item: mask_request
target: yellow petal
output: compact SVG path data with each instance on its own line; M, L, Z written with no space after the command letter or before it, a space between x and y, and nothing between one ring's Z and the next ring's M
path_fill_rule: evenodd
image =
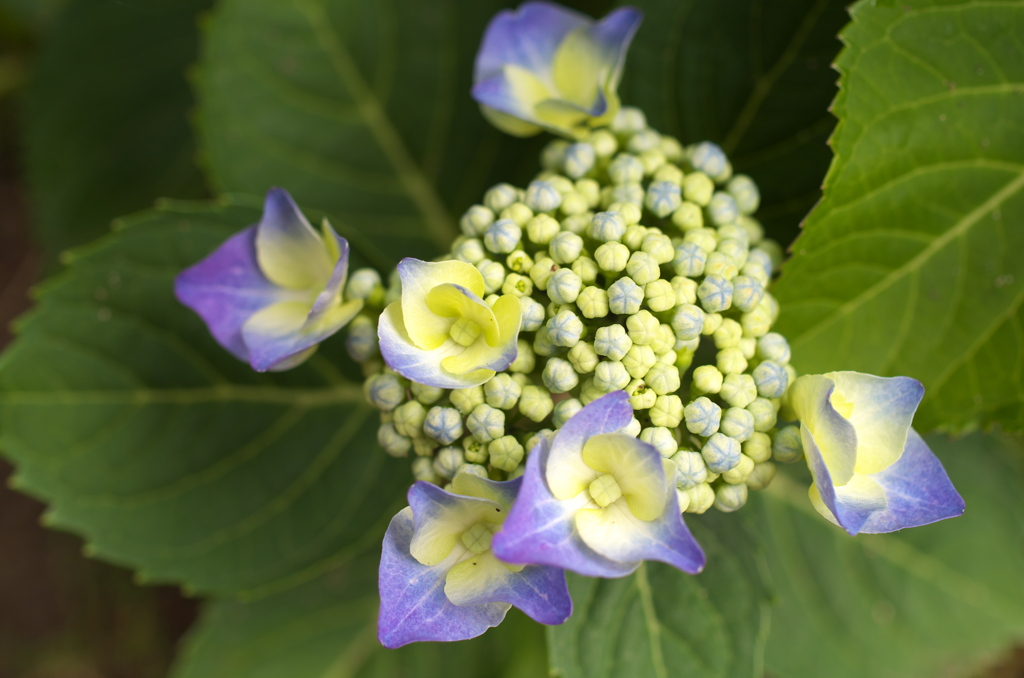
M414 345L425 350L432 350L441 346L447 339L452 319L436 316L426 305L427 294L440 284L451 283L461 286L478 296L484 295L485 289L482 275L473 265L459 261L425 262L413 259L405 259L399 265L402 288L401 306L406 332Z
M640 520L652 521L663 513L667 499L668 479L675 476L665 476L665 467L661 458L654 458L644 444L632 437L624 434L614 433L592 436L582 449L583 462L599 473L612 475L618 484L631 512Z
M435 287L426 294L426 304L430 311L439 316L455 320L465 318L474 322L481 328L483 337L490 346L497 346L499 335L498 322L492 309L476 295L470 296L467 291L453 284L447 283Z
M552 67L552 76L556 87L562 98L585 109L589 109L595 103L605 68L599 47L590 36L587 27L580 27L570 32L564 39L554 56Z
M857 435L852 424L836 411L830 399L836 383L831 379L821 375L806 375L798 378L791 387L789 394L792 409L802 425L812 435L835 486L845 485L853 477L857 456Z

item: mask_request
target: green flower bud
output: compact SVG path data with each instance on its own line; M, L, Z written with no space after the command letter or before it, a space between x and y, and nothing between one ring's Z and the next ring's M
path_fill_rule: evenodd
M580 390L579 400L585 405L605 395L605 392L595 386L593 377L589 377L581 383Z
M680 363L685 357L672 350L668 350L664 352L656 354L657 362L669 365L675 365L680 371L684 371L689 367L689 363L686 363L684 367L680 367Z
M639 157L644 167L644 173L648 176L652 175L665 164L667 160L662 152L656 148L643 151L640 153Z
M648 310L642 310L627 318L626 323L629 337L633 344L648 345L655 339L660 327L659 321Z
M624 365L620 362L616 361L600 361L596 367L594 373L594 387L606 393L619 390L625 389L628 385L630 381L630 376Z
M704 437L708 437L716 433L719 429L722 413L721 408L708 398L702 396L687 405L684 409L684 414L687 430L691 433Z
M637 284L642 286L660 278L660 269L657 261L651 255L641 251L635 251L631 255L627 263L626 271L630 278Z
M525 204L521 202L517 202L502 210L499 214L499 219L506 219L510 220L520 227L523 227L534 215L533 211Z
M602 203L606 209L610 209L610 206L615 203L635 203L638 207L643 205L644 193L644 188L640 182L632 183L620 184L610 187L606 187L602 192Z
M720 242L735 240L737 242L726 246L728 249L727 253L736 257L738 252L742 251L743 257L743 261L746 262L749 252L750 240L750 235L744 227L738 223L722 225L718 227L718 231ZM734 246L740 249L733 249Z
M608 295L606 291L600 288L593 286L588 286L581 292L576 301L577 306L584 317L589 319L600 318L607 316L609 312L609 306Z
M585 197L573 191L564 194L560 210L563 214L568 216L589 215L589 205Z
M684 200L676 211L672 214L672 221L680 230L684 232L695 229L702 228L704 223L702 210L697 204Z
M401 380L397 375L389 373L372 375L364 384L363 389L364 396L372 406L384 412L389 412L395 409L405 398L405 389Z
M548 337L555 346L570 347L575 346L579 341L584 329L582 321L572 311L562 310L548 320L547 327Z
M738 273L738 269L733 258L720 252L716 251L710 253L707 260L704 271L705 275L712 275L719 276L727 280L731 280L736 277Z
M580 142L571 145L566 149L562 161L562 166L566 174L570 177L577 179L585 175L594 167L596 160L596 153L594 148L590 143Z
M563 165L566 154L569 148L569 142L561 139L557 139L547 143L541 152L540 159L542 165L546 170L553 171L558 171Z
M507 183L501 183L493 187L486 192L484 198L484 204L494 213L500 212L515 203L519 198L519 190Z
M642 426L637 418L634 416L626 427L621 430L620 433L636 438L638 437L642 429Z
M680 186L684 177L684 172L676 165L669 163L662 165L657 169L652 178L652 182L669 182L674 184Z
M432 458L418 457L413 460L412 465L412 470L415 480L419 481L428 482L436 484L441 482L442 478L435 472Z
M744 408L756 399L757 395L756 386L752 377L746 374L728 374L724 379L722 387L719 393L720 397L731 406L736 407Z
M648 229L642 225L636 224L630 224L627 228L626 232L623 237L621 242L632 251L641 250L643 239L648 234Z
M556 209L561 205L562 199L562 195L550 181L536 180L529 184L526 190L524 199L527 206L535 212L550 212Z
M425 407L417 401L410 401L401 405L394 410L394 422L396 430L400 434L412 438L422 436L422 428L427 412Z
M689 504L686 510L688 513L699 514L704 513L714 505L716 498L715 492L708 483L704 482L689 488L685 491L689 498Z
M618 149L618 142L614 134L606 129L601 129L592 132L588 140L593 147L598 158L608 158L614 155Z
M554 432L550 429L540 429L542 430L532 433L527 437L525 447L527 454L531 454L542 441L549 441L554 437Z
M727 190L734 199L737 207L740 212L744 214L753 214L757 210L760 200L760 196L758 188L754 181L748 176L740 174L733 177L727 184Z
M510 253L518 247L522 234L520 227L510 219L500 219L489 226L485 232L483 238L484 246L493 253Z
M774 332L770 332L760 337L757 341L757 355L763 360L770 360L781 365L787 365L791 357L791 352L787 341L783 335Z
M474 205L469 208L460 219L460 228L462 232L468 236L474 236L481 235L495 219L495 213L490 209L482 205Z
M573 263L580 255L583 248L583 240L579 235L570 232L562 231L555 236L549 244L549 253L551 258L556 262L563 265Z
M442 447L437 453L433 461L433 466L434 470L439 476L450 479L454 477L460 468L466 461L461 448L452 446Z
M643 300L644 290L632 278L624 277L616 281L608 288L609 308L612 313L623 315L631 315L639 311Z
M723 434L735 439L741 443L749 439L754 431L754 418L752 414L745 409L734 407L729 407L723 414L720 425L720 430Z
M645 198L645 207L659 218L666 217L679 208L682 202L682 192L679 184L666 181L652 181L647 190Z
M620 240L625 233L627 226L626 222L618 212L610 211L596 213L590 223L588 230L588 235L595 240L602 242L616 242Z
M685 340L693 339L699 337L706 323L706 316L703 310L698 306L691 304L682 304L676 308L671 322L671 326L677 338Z
M346 285L344 296L347 299L357 299L366 300L375 294L383 295L383 287L380 275L376 270L368 268L361 268L352 272Z
M682 186L683 195L686 201L693 203L702 207L708 206L714 193L714 183L711 178L702 172L698 171L685 175Z
M661 151L670 162L680 164L685 158L685 152L678 140L670 136L662 135L659 147Z
M578 376L570 363L564 359L553 357L548 359L544 369L542 377L545 385L551 393L564 393L574 388L578 385Z
M595 261L587 255L581 255L577 260L572 263L571 270L579 276L584 285L591 285L596 281L599 270Z
M614 361L620 361L632 347L633 343L621 325L613 324L596 329L594 347L597 354L605 356Z
M482 260L476 264L476 268L480 271L484 281L485 288L488 293L492 293L500 290L505 281L506 273L504 266L498 262L487 260Z
M536 331L541 326L544 321L545 315L545 309L540 303L528 297L520 297L521 317L521 331L528 332Z
M531 269L534 263L533 259L527 253L519 248L508 255L506 259L506 265L509 270L513 272L528 276Z
M770 461L756 464L746 481L746 485L751 489L756 491L766 488L774 478L776 474L776 465Z
M554 272L548 282L547 292L552 301L558 304L573 304L577 299L582 289L583 285L581 278L569 268L562 268Z
M736 277L733 281L733 305L742 311L747 313L752 312L758 307L764 297L765 291L763 285L755 279L745 275Z
M721 474L722 480L730 484L736 484L745 483L750 476L756 464L748 457L741 454L738 464L731 469Z
M657 359L652 349L648 346L634 344L622 359L622 364L633 379L641 379L645 377L650 368L657 363Z
M532 383L530 378L527 374L519 373L511 373L510 375L513 380L517 384L522 388Z
M657 395L642 379L636 378L631 381L627 386L625 390L629 396L630 403L634 410L641 410L650 409L656 401Z
M545 214L539 214L530 219L526 225L526 230L529 241L537 245L546 245L560 232L560 226L557 220L550 216Z
M416 455L422 457L433 457L436 449L439 447L439 443L432 438L422 436L413 438L413 449Z
M530 420L535 422L539 422L545 419L552 411L554 404L549 392L537 386L530 385L523 388L519 403L519 411Z
M675 453L671 458L676 467L676 471L674 479L677 488L684 490L706 482L708 475L707 468L702 455L698 452L682 450Z
M742 335L742 327L738 322L730 318L724 318L718 329L714 332L714 339L716 347L720 349L733 348L738 348Z
M717 394L720 390L722 386L724 377L720 371L713 365L703 365L696 368L693 373L693 384L701 393Z
M552 421L556 429L560 428L565 425L570 418L582 409L583 406L579 399L573 398L560 401L555 405L552 417Z
M680 387L680 377L679 370L673 365L667 365L657 361L648 371L644 377L645 380L651 389L658 395L666 395L677 392Z
M457 389L450 392L449 397L451 402L463 415L467 415L477 406L484 402L484 394L481 386L468 387L470 388Z
M657 450L661 456L667 459L673 456L678 450L678 443L673 434L668 428L662 427L649 427L641 430L639 435L639 439L649 444Z
M521 394L522 388L509 374L498 374L483 385L486 403L492 407L505 410L512 409L516 404Z
M587 204L588 208L594 208L600 203L600 198L601 186L595 179L585 178L575 182L574 191L579 195L584 198Z
M783 463L792 463L800 460L803 456L803 445L801 440L800 429L798 425L790 425L782 428L776 431L772 439L772 456L775 461Z
M723 234L723 229L733 230L739 228L733 225L730 225L719 228L719 240L715 251L730 259L737 269L742 268L746 262L748 257L748 247L745 240L741 240L733 238L728 238Z
M468 238L463 240L453 248L453 255L456 259L473 264L477 264L486 257L483 244L478 238Z
M426 435L444 445L448 445L463 436L463 425L460 413L454 408L435 406L427 411L423 424L423 430Z
M754 430L760 432L766 432L771 430L775 427L777 420L777 413L775 408L771 401L759 396L745 408L750 412L754 419Z
M459 467L458 473L464 473L471 474L484 479L489 479L489 475L487 469L479 463L466 463Z
M487 442L481 442L472 436L463 438L462 442L464 458L468 462L476 464L481 464L486 463L488 459Z
M529 296L533 290L533 284L530 278L524 276L516 273L510 273L506 278L501 288L502 294L510 294L519 297Z
M576 372L580 374L589 374L595 369L599 361L598 356L592 344L582 341L575 344L569 351L567 357Z
M725 484L719 486L715 492L715 498L714 507L718 510L724 512L732 512L741 508L746 502L748 498L748 487L744 484Z
M788 374L783 366L771 361L764 361L753 370L752 375L759 394L766 398L781 398L785 393L789 384Z
M661 135L651 129L647 128L637 132L627 141L627 149L632 153L638 154L659 148Z
M676 254L675 249L670 238L662 233L648 232L644 237L641 246L642 251L650 255L655 261L659 265L672 262Z
M488 446L490 464L496 468L508 472L513 471L523 459L525 455L525 451L522 445L516 440L514 436L507 435L491 442Z
M755 357L756 351L756 339L744 336L740 339L738 348L739 348L745 358L749 361Z
M677 340L671 325L659 324L658 328L648 344L654 352L659 362L667 364L674 364L675 360L660 357L673 349Z
M644 174L644 167L640 159L633 155L626 153L620 153L609 165L607 170L609 177L613 183L618 184L636 183L642 181Z
M704 310L710 313L717 313L729 309L732 303L733 285L723 277L715 275L707 275L698 287L698 297Z
M664 427L672 429L678 428L684 416L684 410L681 399L676 395L661 395L657 397L654 405L651 409L650 414L651 421L655 426Z
M620 272L625 270L630 255L630 251L626 246L616 242L609 242L599 246L595 252L596 261L601 270L608 272Z
M480 404L467 416L466 425L475 439L483 443L489 442L504 435L506 419L504 412L486 404Z
M627 234L629 231L629 226L638 225L642 217L642 210L639 205L629 202L622 203L611 203L608 207L608 211L614 211L619 213L625 221L627 225Z
M718 238L717 233L713 229L707 228L691 229L685 233L683 237L683 242L697 245L707 253L713 252L717 248Z
M716 144L705 141L693 145L687 148L687 154L689 162L694 168L706 173L710 177L716 181L726 181L731 175L732 170L724 151Z
M532 347L528 341L520 337L517 342L517 355L515 359L508 368L510 372L521 374L528 374L534 371L536 363L536 357Z
M611 130L621 137L629 136L642 131L647 128L646 116L641 109L635 107L627 106L621 108L611 123Z
M697 300L697 289L698 285L696 281L684 276L677 275L672 278L670 282L675 294L677 304L695 304Z
M559 348L553 344L548 336L547 327L543 326L536 332L532 347L536 355L544 357L549 357L554 355L558 352Z
M742 450L743 454L749 457L757 464L764 462L771 458L772 454L772 439L767 433L755 431L748 440L742 444Z
M738 441L721 433L714 433L708 439L701 451L709 471L720 474L732 469L741 461L741 446Z
M430 405L438 401L444 395L445 391L439 388L422 384L415 382L411 382L410 388L414 397L420 402L425 405Z
M394 457L406 457L409 451L412 447L412 439L399 433L394 423L384 423L379 427L377 438L380 445L386 453Z
M713 336L713 335L721 325L724 319L722 315L718 313L706 313L704 324L701 334L705 336Z
M712 197L708 207L708 212L713 222L717 225L729 224L735 222L739 215L739 210L732 196L724 192L715 192Z
M694 278L703 275L705 268L708 256L705 250L695 243L690 243L684 242L675 247L675 256L672 263L673 269L677 276L684 276L688 278Z

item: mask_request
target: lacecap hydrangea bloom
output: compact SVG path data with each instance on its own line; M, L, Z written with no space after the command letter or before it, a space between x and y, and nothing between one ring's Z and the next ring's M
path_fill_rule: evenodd
M951 483L942 465L910 424L924 391L919 381L905 377L884 378L855 372L834 372L821 375L805 375L796 380L789 394L790 406L799 420L802 444L814 481L809 492L812 503L819 513L851 534L864 533L883 533L921 525L960 515L964 512L964 502Z
M239 359L246 361L257 371L288 369L306 360L321 342L351 321L363 307L363 299L345 300L343 293L348 271L349 244L324 220L320 234L313 229L285 189L275 188L268 192L261 221L231 237L205 259L178 275L175 282L175 292L180 301L200 315L217 341Z
M620 8L599 21L556 4L545 2L526 2L515 10L505 10L496 15L487 28L475 65L473 96L480 104L485 116L499 129L518 136L533 135L544 129L570 137L582 137L591 128L608 124L620 108L617 90L629 45L642 19L640 11L628 7Z
M378 330L381 352L388 366L402 376L428 386L440 388L461 388L477 386L494 377L496 372L507 368L515 360L522 309L515 295L505 294L488 303L481 298L485 293L485 281L480 271L470 264L459 261L426 262L406 258L398 266L401 283L401 298L387 306L381 317Z
M393 518L385 536L379 572L380 610L378 625L380 643L392 648L416 641L453 641L475 637L501 622L511 606L515 606L537 621L547 624L562 624L573 611L563 570L541 565L512 565L498 560L490 550L494 533L499 533L522 481L494 482L469 473L460 473L454 478L451 493L429 483L417 482L408 493L409 505Z

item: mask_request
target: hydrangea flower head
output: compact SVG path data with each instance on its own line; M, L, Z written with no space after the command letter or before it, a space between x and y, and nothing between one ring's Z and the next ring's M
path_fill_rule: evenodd
M452 482L453 494L424 481L415 483L408 493L409 505L393 518L385 536L379 574L381 606L378 624L379 641L389 649L419 641L454 641L475 637L501 622L513 604L536 621L547 624L562 624L573 611L564 571L553 567L510 565L498 560L490 550L494 533L500 530L521 483L521 479L497 483L462 471Z
M599 21L550 2L525 2L517 10L500 12L489 24L476 59L473 96L479 102L486 117L501 130L517 136L528 136L546 129L570 137L581 137L589 128L609 123L619 109L617 90L628 47L642 19L641 11L627 7L618 9Z
M325 220L320 234L313 229L285 189L273 188L268 192L261 221L231 237L206 258L178 275L175 282L175 292L180 301L200 315L217 341L238 358L248 362L258 371L289 369L301 363L314 352L319 343L349 323L363 307L363 300L344 301L343 295L348 269L349 245Z
M595 400L574 415L554 436L550 443L543 440L528 458L521 491L501 532L496 535L492 546L498 557L509 562L547 564L590 576L619 577L633 572L643 560L659 560L692 574L702 571L706 557L683 522L674 483L676 465L662 457L654 447L620 431L629 425L634 415L626 392L617 391Z
M924 392L921 383L908 377L885 378L854 372L834 372L821 375L805 375L796 380L790 391L791 407L799 420L802 444L814 481L810 489L810 499L819 513L851 534L889 532L962 515L964 502L953 486L941 464L922 439L911 427L911 421Z
M390 368L409 379L436 388L464 388L483 384L515 361L522 308L517 297L509 294L498 297L491 305L480 298L485 292L484 278L476 267L461 261L426 262L406 257L398 266L401 283L401 299L388 305L380 319L378 330L381 353Z

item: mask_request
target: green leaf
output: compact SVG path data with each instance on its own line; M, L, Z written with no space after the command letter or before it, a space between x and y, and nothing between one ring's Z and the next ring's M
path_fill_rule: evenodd
M504 623L477 639L456 643L418 643L396 650L385 650L376 640L376 561L377 552L347 567L334 570L315 581L282 594L251 603L231 602L208 603L201 622L192 632L171 678L323 678L327 676L351 678L535 678L546 674L542 629L516 610L511 610Z
M353 0L223 0L207 31L199 90L201 105L200 129L212 181L220 190L261 193L274 184L286 187L303 206L325 210L338 230L383 267L405 256L426 256L447 251L456 232L456 217L495 182L520 180L519 160L526 157L531 175L539 171L536 155L541 139L525 143L497 132L486 123L469 96L473 58L487 21L504 3L497 0L398 0L394 3L360 2Z
M752 508L763 517L763 535L768 546L768 561L780 602L774 611L766 665L777 678L916 678L976 676L979 668L994 661L1024 634L1024 543L1020 540L1024 529L1024 468L1017 443L975 434L954 444L935 435L928 440L967 503L964 516L894 534L850 537L820 517L809 504L804 483L780 475Z
M549 653L552 673L563 678L665 678L672 676L729 678L760 677L770 615L767 585L763 578L762 557L752 533L745 529L738 515L707 514L687 521L707 555L707 568L695 578L661 563L645 563L629 578L608 580L569 576L570 589L574 602L574 614L565 625L548 629Z
M224 200L219 206L181 202L125 220L118 232L73 255L70 270L44 286L36 309L17 324L18 338L0 359L0 447L17 465L16 487L50 503L45 523L83 535L93 555L140 570L143 581L179 581L198 592L259 595L302 581L378 543L409 482L407 462L390 459L376 445L377 415L364 405L359 387L341 373L356 369L344 356L343 340L335 336L304 366L282 374L257 374L214 342L200 319L173 299L173 277L240 228L259 219L258 201Z
M202 197L207 193L195 161L196 150L186 115L194 102L184 75L187 67L195 60L198 50L197 14L212 4L211 0L162 0L142 2L101 2L76 0L61 12L48 31L31 82L25 119L27 170L38 235L51 254L89 241L107 232L113 218L151 206L159 196Z
M1024 228L1024 125L1024 49L1017 30L1024 22L1024 8L1018 3L921 2L886 9L862 1L853 10L854 21L842 36L848 46L839 59L842 89L834 108L841 121L832 142L836 155L826 180L824 198L811 215L775 290L783 308L778 328L790 337L796 368L811 373L845 368L882 375L907 374L922 380L927 390L916 424L921 429L960 429L999 422L1009 430L1024 430L1022 303L1024 299Z
M831 156L825 143L836 121L827 111L835 92L836 73L829 66L841 47L835 35L847 21L846 2L838 0L789 0L767 4L756 0L721 0L714 2L667 0L642 0L625 3L643 8L646 17L629 54L621 89L623 102L642 107L656 128L679 137L685 144L708 139L722 145L732 161L736 171L751 175L762 191L762 207L757 214L778 241L788 244L795 236L800 222L820 196L820 186Z

